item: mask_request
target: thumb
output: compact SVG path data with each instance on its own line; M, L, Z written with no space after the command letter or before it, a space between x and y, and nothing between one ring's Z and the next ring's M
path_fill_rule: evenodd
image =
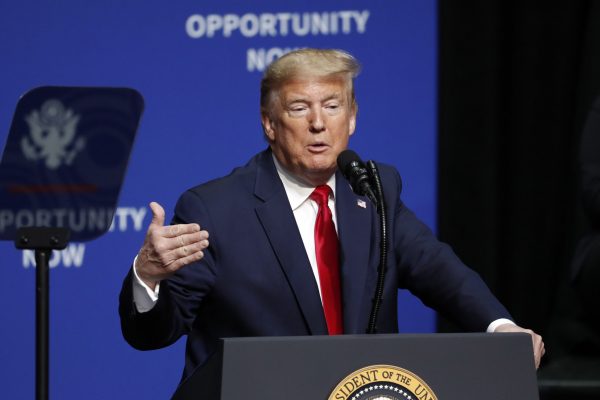
M153 215L152 218L150 225L153 226L157 226L161 227L164 226L165 214L165 212L163 208L159 203L155 202L151 202L149 205L151 209Z

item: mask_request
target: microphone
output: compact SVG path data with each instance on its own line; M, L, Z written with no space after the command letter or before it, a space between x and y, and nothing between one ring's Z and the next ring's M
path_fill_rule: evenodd
M351 150L344 150L337 156L337 163L338 167L344 176L349 182L355 194L366 196L377 206L378 202L377 198L371 187L371 177L365 165L357 154Z

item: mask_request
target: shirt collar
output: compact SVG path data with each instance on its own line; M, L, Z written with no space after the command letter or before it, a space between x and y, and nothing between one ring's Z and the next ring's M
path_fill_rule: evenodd
M303 183L296 178L278 162L274 154L272 154L273 160L278 174L282 182L292 209L294 211L299 207L309 198L310 194L314 191L315 187ZM335 200L335 172L326 183L332 190L332 195Z

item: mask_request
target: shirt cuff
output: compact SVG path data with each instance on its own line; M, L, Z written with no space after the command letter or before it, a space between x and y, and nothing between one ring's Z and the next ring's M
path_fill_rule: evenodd
M501 318L491 322L486 331L486 332L491 333L495 332L496 329L501 325L505 324L509 324L516 325L514 322L508 319L504 318Z
M155 305L158 298L160 283L158 282L153 290L140 279L135 268L135 264L137 260L137 256L136 256L133 263L133 269L134 279L132 280L133 290L133 300L135 304L136 308L139 313L144 313L150 311Z

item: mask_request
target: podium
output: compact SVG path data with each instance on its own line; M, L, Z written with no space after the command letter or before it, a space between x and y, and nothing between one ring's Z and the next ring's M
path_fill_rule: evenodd
M236 399L287 400L364 400L368 399L463 400L477 399L496 400L539 400L530 335L524 334L478 334L415 334L239 338L221 339L219 350L180 385L172 400L232 400Z

